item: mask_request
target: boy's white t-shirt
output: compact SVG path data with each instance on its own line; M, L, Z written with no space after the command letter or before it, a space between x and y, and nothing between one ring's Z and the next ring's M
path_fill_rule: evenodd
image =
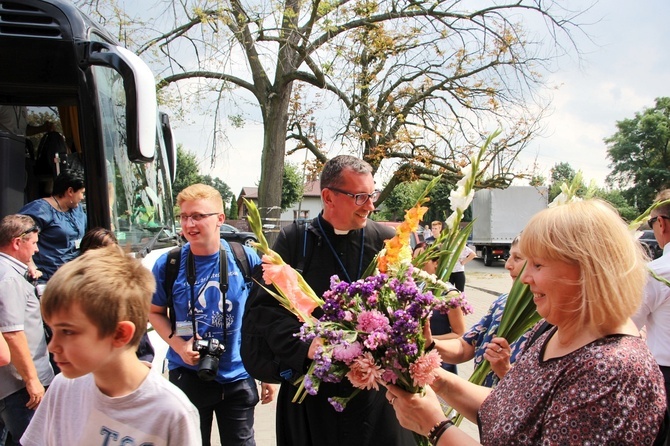
M75 379L68 379L61 375L57 375L48 389L31 422L21 439L21 444L25 446L62 446L128 445L177 446L202 444L198 411L180 389L158 374L149 373L141 385L133 392L125 396L112 398L105 395L96 387L92 373Z

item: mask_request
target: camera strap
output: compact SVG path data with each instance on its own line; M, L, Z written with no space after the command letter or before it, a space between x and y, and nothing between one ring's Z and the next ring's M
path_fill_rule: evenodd
M229 285L227 272L228 268L227 255L223 246L220 246L219 255L219 268L220 272L219 281L219 287L223 300L222 304L223 316L223 344L226 345L227 337L227 309L226 298ZM195 282L196 278L195 261L194 256L189 249L187 259L187 267L186 276L187 282L190 286L191 293L191 315L194 339L196 339L197 330L195 316Z

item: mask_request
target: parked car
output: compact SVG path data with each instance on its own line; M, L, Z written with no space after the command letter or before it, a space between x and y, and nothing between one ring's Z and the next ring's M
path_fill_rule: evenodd
M659 257L663 254L663 250L659 246L654 234L653 230L644 230L639 240L645 249L647 253L651 259L655 259Z
M227 241L233 241L241 243L248 246L252 246L252 242L257 242L258 240L256 236L253 232L247 232L241 231L233 226L226 224L222 224L220 228L220 238L224 239Z

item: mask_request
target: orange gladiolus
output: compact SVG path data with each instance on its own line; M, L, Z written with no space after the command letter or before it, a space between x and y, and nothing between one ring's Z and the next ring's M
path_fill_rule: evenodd
M419 222L428 209L418 204L406 212L405 219L396 229L396 235L392 238L385 241L385 251L384 255L380 255L377 260L377 266L380 272L387 272L390 265L397 265L401 257L401 251L405 248L409 246L410 234L417 229Z

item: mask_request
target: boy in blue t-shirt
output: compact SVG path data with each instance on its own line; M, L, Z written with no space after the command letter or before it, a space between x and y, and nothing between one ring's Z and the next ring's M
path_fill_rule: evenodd
M219 431L221 444L255 446L253 426L255 406L259 400L266 404L273 399L274 388L268 384L263 384L260 398L255 380L245 370L241 360L240 351L242 318L249 290L228 243L220 239L220 227L225 221L221 194L213 187L202 184L194 184L182 190L177 196L182 233L188 242L181 250L179 271L172 287L172 309L175 325L174 334L168 314L169 303L165 285L168 254L161 256L154 266L153 271L157 284L149 316L151 324L170 347L167 354L170 381L182 389L200 411L202 444L209 446L213 416L216 412ZM244 247L251 270L261 262L254 250ZM220 289L221 274L227 276L228 288L224 297ZM196 339L203 348L193 349ZM189 269L193 280L188 283Z

